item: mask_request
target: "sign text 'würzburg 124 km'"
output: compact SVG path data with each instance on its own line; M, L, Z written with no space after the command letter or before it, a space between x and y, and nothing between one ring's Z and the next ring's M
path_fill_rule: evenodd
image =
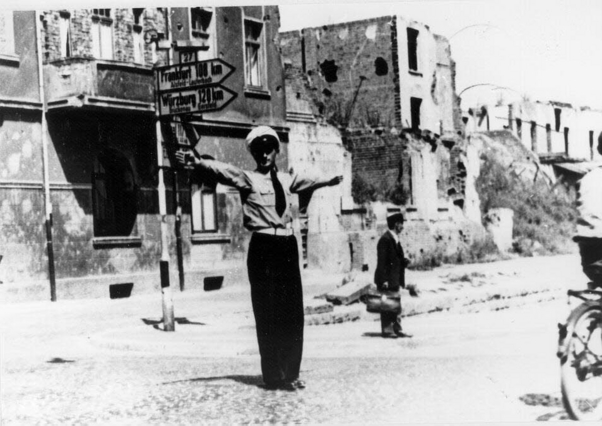
M220 110L236 97L236 93L220 84L235 71L233 67L220 59L209 60L157 68L156 73L157 90L158 96L157 105L160 116L191 113L199 113Z

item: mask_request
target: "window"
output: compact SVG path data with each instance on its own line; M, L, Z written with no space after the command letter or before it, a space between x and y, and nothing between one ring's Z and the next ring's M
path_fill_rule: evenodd
M555 121L555 131L558 132L560 131L561 123L561 110L560 108L556 108L554 109Z
M419 31L415 29L411 28L407 28L408 57L409 70L417 72L418 70L418 39Z
M197 60L201 60L212 59L216 56L214 44L215 40L215 25L214 12L213 8L207 7L191 8L191 39L195 39L201 41L205 49L197 51Z
M548 123L546 123L546 138L547 148L547 152L552 152L552 142L551 125ZM536 151L534 150L534 152L538 152Z
M95 236L100 237L130 236L134 233L137 214L136 202L137 198L137 189L133 172L129 162L124 155L115 150L109 149L100 154L95 161L93 179L93 197L94 231Z
M590 155L590 159L593 160L594 156L594 132L595 131L591 130L589 132L589 143Z
M244 23L245 47L245 83L250 86L261 87L263 86L262 77L262 63L263 59L262 48L262 44L263 22L256 20L245 18Z
M133 33L133 38L134 62L139 63L144 63L144 43L142 31L143 31L143 26L142 17L144 10L143 8L134 8L133 11L134 18Z
M537 124L535 121L531 121L530 133L531 139L531 148L534 153L538 153L537 133Z
M421 125L420 120L420 112L422 99L412 97L410 98L411 114L411 128L414 130L419 130Z
M13 20L13 11L0 11L0 55L14 55L15 53L14 31Z
M205 184L191 184L191 191L192 215L192 226L193 232L217 232L216 198L215 189Z
M112 25L113 21L111 17L111 9L93 9L91 34L92 36L92 45L94 57L102 59L113 59L113 44Z
M63 11L59 13L59 28L60 50L60 58L71 57L71 43L70 20L70 12Z

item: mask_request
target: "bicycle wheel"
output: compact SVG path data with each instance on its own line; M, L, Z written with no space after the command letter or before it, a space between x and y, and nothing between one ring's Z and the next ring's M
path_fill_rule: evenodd
M586 302L575 309L571 314L567 322L567 334L560 346L564 346L564 352L561 357L561 387L564 406L571 418L578 420L602 420L602 306L594 302Z

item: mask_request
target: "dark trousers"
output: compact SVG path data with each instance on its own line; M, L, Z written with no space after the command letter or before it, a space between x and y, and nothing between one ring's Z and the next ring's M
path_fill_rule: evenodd
M276 236L258 233L254 233L251 239L248 252L247 264L250 283L252 304L255 318L263 379L266 385L285 381L292 381L298 378L302 356L303 342L304 312L302 288L297 241L295 236Z
M391 333L395 331L395 327L399 331L401 331L401 312L397 313L393 312L380 312L381 328L382 333Z

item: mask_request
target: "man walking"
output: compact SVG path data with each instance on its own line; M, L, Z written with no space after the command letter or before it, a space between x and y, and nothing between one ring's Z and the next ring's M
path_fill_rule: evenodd
M404 216L400 213L395 213L387 217L388 231L383 234L379 240L377 246L377 265L374 280L379 291L399 292L400 288L405 288L405 268L409 265L409 260L404 257L404 253L399 238L399 236L404 226ZM401 325L401 307L399 312L381 312L381 331L383 337L412 337L411 335L403 332Z
M263 380L267 389L279 389L292 391L306 387L299 377L303 345L304 312L302 287L297 240L292 229L292 216L290 208L291 193L306 193L325 186L333 186L342 182L342 176L327 178L306 175L279 173L276 166L276 157L279 152L280 142L277 133L270 127L260 126L253 129L246 138L247 146L257 165L255 171L245 171L227 163L195 157L181 151L176 154L177 161L185 165L193 165L194 171L216 179L221 183L235 187L241 195L244 227L253 232L249 246L247 264L260 355Z

